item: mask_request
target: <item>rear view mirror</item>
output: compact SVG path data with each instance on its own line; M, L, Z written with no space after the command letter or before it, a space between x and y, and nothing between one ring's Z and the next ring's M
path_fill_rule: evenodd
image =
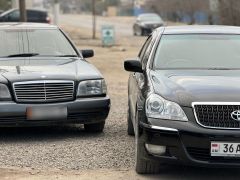
M141 72L143 72L142 67L142 65L140 61L138 60L126 60L124 63L124 67L126 71L135 72L143 73Z
M82 50L80 51L83 57L85 58L89 58L94 56L94 51L89 49L90 50Z

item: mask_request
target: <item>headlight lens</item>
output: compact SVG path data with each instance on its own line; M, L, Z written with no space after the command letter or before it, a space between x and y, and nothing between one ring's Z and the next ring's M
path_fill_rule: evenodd
M140 26L144 27L148 26L144 23L141 23Z
M0 84L0 99L11 99L11 96L9 90L7 86L3 84Z
M145 109L146 107L146 113L147 117L152 118L156 118L169 120L188 121L188 120L184 112L180 106L178 104L164 99L160 96L156 94L151 94L147 99Z
M106 80L86 80L88 81L83 81L79 83L78 92L77 91L77 96L93 96L106 95L107 93L107 87L105 81Z

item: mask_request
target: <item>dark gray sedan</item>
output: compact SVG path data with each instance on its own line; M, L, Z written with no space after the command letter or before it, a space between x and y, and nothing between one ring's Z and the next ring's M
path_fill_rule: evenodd
M133 34L137 36L142 36L151 34L153 31L155 29L159 27L164 26L164 22L161 17L157 14L153 13L146 13L139 15L136 20L133 26Z
M171 27L159 28L148 38L139 54L139 57L134 60L129 60L125 62L125 69L132 72L129 79L128 135L135 135L136 145L136 169L138 173L156 173L163 164L168 163L180 163L190 165L216 167L231 166L240 167L240 161L240 55L240 27L214 26L185 26L183 27Z
M105 81L103 77L98 70L84 59L94 55L93 50L86 50L78 51L66 35L57 27L45 24L14 23L6 24L0 24L0 121L0 126L22 126L57 125L74 123L75 124L84 124L85 129L89 131L98 132L103 131L105 122L109 112L110 104L110 100L107 94L107 89Z

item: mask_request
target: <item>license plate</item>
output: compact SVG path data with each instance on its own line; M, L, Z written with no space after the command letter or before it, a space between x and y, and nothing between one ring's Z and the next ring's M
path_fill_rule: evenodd
M26 115L27 113L27 119L30 120L63 120L67 119L67 107L28 107L27 110Z
M215 156L232 157L240 157L240 143L236 143L222 142L211 142L211 156Z

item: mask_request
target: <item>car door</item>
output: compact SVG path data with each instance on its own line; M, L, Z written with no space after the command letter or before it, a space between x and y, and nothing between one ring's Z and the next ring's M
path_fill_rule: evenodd
M129 106L132 117L130 118L135 119L135 114L137 106L137 101L139 93L140 88L141 90L142 82L144 81L142 73L135 72L130 74L128 88L129 86L129 93L128 91L129 97ZM149 45L151 44L152 40L152 36L149 36L142 48L138 56L138 60L142 62L143 62L143 60L147 58L147 53L146 55L148 48L149 50Z

